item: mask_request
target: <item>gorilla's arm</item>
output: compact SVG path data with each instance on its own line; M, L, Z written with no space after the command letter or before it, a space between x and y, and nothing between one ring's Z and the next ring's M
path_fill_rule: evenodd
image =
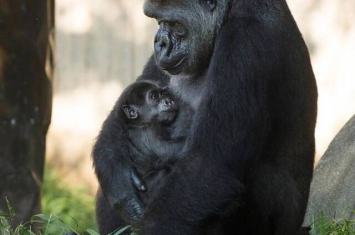
M217 39L213 56L206 76L207 97L202 102L194 120L192 134L189 140L185 158L177 162L173 173L157 196L147 207L143 218L134 226L145 235L182 235L197 234L202 223L211 216L224 213L230 208L233 203L237 204L243 192L244 172L248 170L248 163L257 161L260 156L269 133L270 123L269 110L268 84L272 82L274 76L279 77L280 69L276 58L279 54L276 46L278 42L270 36L270 30L266 30L261 24L250 19L237 18L238 20L230 19L228 23L222 27Z
M92 151L94 169L99 181L101 189L111 206L121 212L124 217L130 220L138 220L141 216L143 212L143 206L137 195L137 189L144 190L143 182L133 166L131 164L128 148L128 135L125 128L115 116L115 112L113 109L103 124L102 128Z

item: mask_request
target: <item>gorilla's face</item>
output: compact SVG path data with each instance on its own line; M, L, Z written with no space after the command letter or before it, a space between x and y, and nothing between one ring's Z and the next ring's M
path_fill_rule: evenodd
M156 19L159 25L159 29L156 34L154 43L156 64L163 70L172 75L181 74L187 76L193 76L204 72L208 65L213 51L214 39L219 28L222 22L225 6L225 0L221 1L213 0L146 0L144 7L144 13L148 16Z

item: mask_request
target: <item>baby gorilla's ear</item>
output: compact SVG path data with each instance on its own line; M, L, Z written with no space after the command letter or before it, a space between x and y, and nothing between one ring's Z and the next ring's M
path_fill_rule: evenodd
M128 119L137 119L138 117L138 111L134 108L129 105L123 105L123 109L125 114Z

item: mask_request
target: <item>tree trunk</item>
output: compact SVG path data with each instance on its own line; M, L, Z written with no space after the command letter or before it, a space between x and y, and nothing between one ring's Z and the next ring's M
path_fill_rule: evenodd
M45 148L45 139L51 116L53 65L54 21L54 0L0 0L0 210L7 213L6 196L15 209L16 214L14 225L28 221L32 215L41 213L40 192L43 175Z

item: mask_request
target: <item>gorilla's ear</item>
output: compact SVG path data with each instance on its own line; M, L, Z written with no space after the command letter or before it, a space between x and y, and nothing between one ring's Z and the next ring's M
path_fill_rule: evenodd
M123 105L123 109L125 114L128 119L137 119L138 117L138 111L134 108L129 105Z
M216 3L217 5L216 1L218 0L206 0L206 3L209 9L212 11L216 8Z

